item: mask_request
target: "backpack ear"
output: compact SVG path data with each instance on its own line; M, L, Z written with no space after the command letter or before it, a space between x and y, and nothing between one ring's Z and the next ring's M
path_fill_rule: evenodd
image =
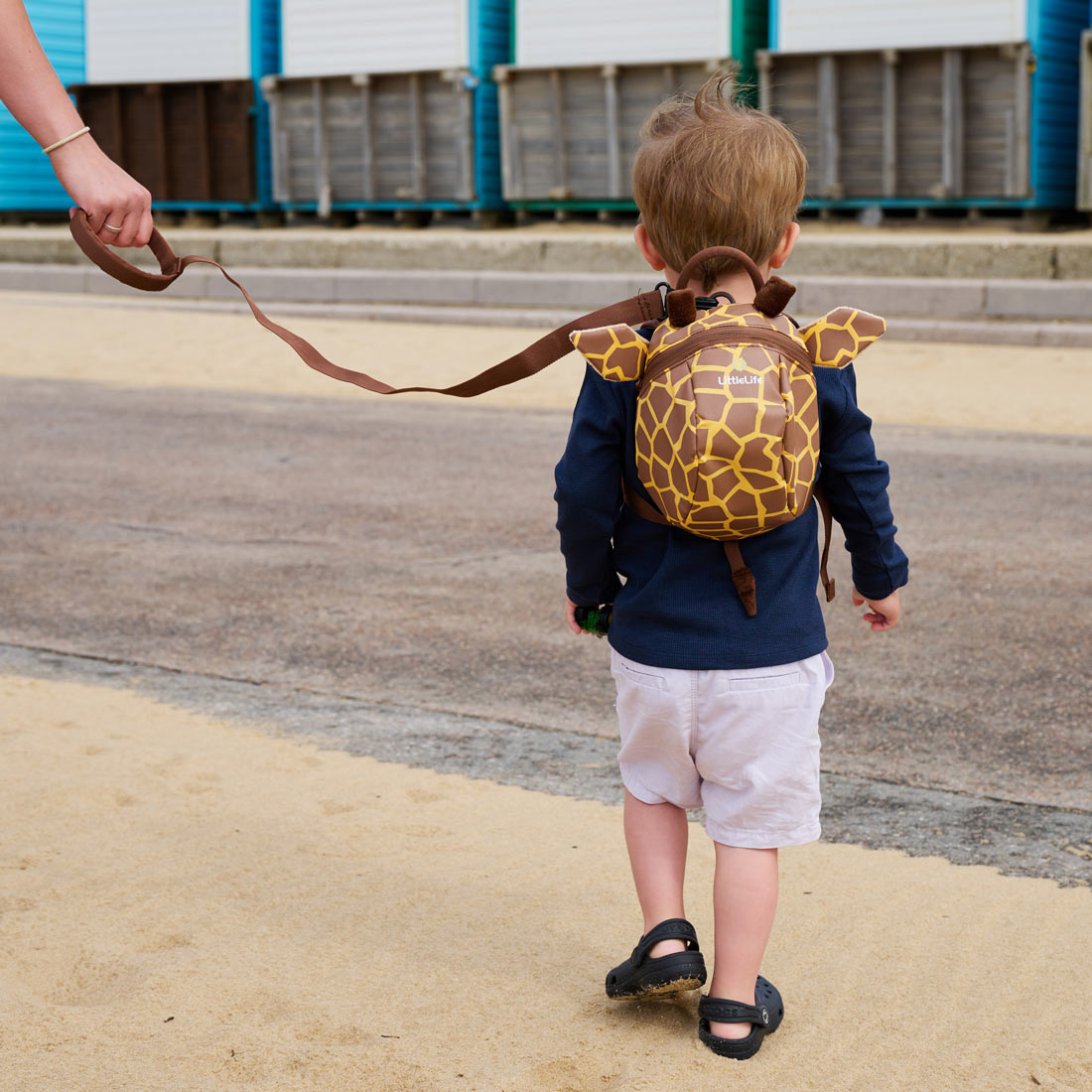
M823 367L844 368L886 331L886 321L881 317L846 307L839 307L799 331L816 365Z
M634 381L641 377L649 345L632 327L622 324L572 332L569 336L573 345L603 378L612 381Z

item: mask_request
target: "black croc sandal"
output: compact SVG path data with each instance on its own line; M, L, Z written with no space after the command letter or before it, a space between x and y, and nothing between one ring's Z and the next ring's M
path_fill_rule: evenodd
M607 996L614 999L627 999L663 996L700 988L706 982L706 970L694 927L685 919L668 919L658 924L640 939L630 958L609 972L605 983ZM686 943L687 951L651 958L648 953L658 943L665 940L680 940Z
M705 996L699 1001L699 1039L718 1055L743 1060L751 1057L758 1052L765 1036L774 1033L782 1021L784 1013L783 1001L778 989L760 975L756 982L756 1006L746 1005L734 1001ZM751 1023L753 1028L749 1036L739 1039L730 1039L714 1035L710 1029L710 1021L721 1023Z

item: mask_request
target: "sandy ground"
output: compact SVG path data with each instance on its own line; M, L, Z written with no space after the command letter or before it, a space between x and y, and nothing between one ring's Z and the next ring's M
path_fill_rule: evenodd
M91 381L121 386L177 386L349 398L369 397L354 387L336 382L303 366L289 348L245 315L156 308L122 306L116 298L96 305L83 296L63 297L0 293L0 322L8 343L19 347L0 361L0 375ZM882 341L869 348L856 367L862 403L876 419L885 423L1065 434L1092 432L1092 376L1087 349ZM526 328L443 326L292 317L284 321L335 362L400 385L442 385L462 380L515 352L546 332ZM475 405L552 408L571 407L585 368L575 353L536 376L474 400ZM57 301L65 301L64 324L55 323ZM436 395L402 396L438 400ZM460 400L442 400L455 409Z
M0 1013L4 1089L624 1089L791 1089L1084 1089L1092 1080L1087 983L1074 958L1092 948L1088 891L891 853L822 844L784 853L781 921L765 968L787 997L787 1022L747 1067L713 1057L694 1038L694 1002L614 1006L601 993L601 973L632 946L636 926L617 809L354 758L192 715L126 692L11 678L0 680L4 761ZM689 909L702 936L712 932L705 887L712 861L705 838L695 831Z
M4 676L0 686L0 1085L3 1092L259 1089L688 1089L883 1090L1082 1090L1092 1086L1092 1007L1081 952L1092 950L1089 891L893 853L819 844L783 854L783 904L765 970L787 997L786 1024L746 1066L718 1059L696 1043L694 1002L612 1006L602 994L602 973L631 949L639 924L625 861L619 809L355 758L155 703L135 692ZM69 305L63 325L28 299L0 299L8 345L2 373L135 385L186 385L364 397L310 374L246 317ZM1084 351L879 345L859 368L870 408L884 421L1092 433L1092 374ZM399 353L407 359L398 379L459 377L527 342L528 331L446 329L299 320L330 356L396 377L388 363ZM561 405L570 401L580 370L563 366L494 399L497 404ZM702 937L710 938L710 848L696 828L688 907Z

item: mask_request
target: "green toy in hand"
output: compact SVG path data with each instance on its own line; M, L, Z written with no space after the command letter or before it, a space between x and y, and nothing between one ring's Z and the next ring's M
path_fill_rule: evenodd
M604 636L608 631L611 619L612 609L612 604L604 604L597 606L576 606L574 613L574 617L577 624L581 629L598 637Z

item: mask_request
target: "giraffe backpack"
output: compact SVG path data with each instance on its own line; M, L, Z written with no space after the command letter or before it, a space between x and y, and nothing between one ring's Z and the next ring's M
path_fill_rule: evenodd
M681 272L676 290L666 294L666 317L647 340L629 325L615 324L573 332L571 342L599 374L611 381L637 381L636 458L638 477L656 506L626 490L626 502L642 516L724 543L735 586L749 616L758 613L754 581L743 560L737 541L764 533L801 515L812 501L819 459L819 413L814 367L843 368L885 331L883 318L841 307L801 330L781 312L795 290L777 276L765 282L753 260L733 247L714 247L697 253ZM695 294L686 287L703 262L716 257L732 257L749 271L757 290L754 303L736 304L726 292L699 314ZM829 513L819 497L828 535L821 568L829 600L834 585L826 577L826 554L829 543Z
M268 318L243 286L213 259L195 255L179 257L156 228L148 244L161 268L158 274L128 263L98 238L83 209L73 209L69 227L77 246L103 271L128 286L147 291L164 291L193 264L210 264L241 292L257 322L289 345L306 365L323 374L384 396L418 391L468 398L526 378L571 352L573 344L606 379L639 382L637 457L639 475L655 505L634 494L625 500L643 516L723 541L735 585L749 616L757 612L754 581L742 558L737 540L761 533L803 513L812 497L818 461L818 407L813 367L844 367L885 330L883 318L841 307L801 330L781 312L796 289L776 276L765 282L753 260L731 247L711 247L695 256L681 273L676 290L661 296L661 286L579 317L465 381L443 388L423 386L396 387L367 373L332 363L304 338ZM695 295L684 286L703 261L716 256L732 257L747 269L757 289L754 304L735 304L731 299L698 316ZM831 517L819 497L828 534L820 569L829 600L834 586L825 575ZM648 343L632 327L656 324Z

